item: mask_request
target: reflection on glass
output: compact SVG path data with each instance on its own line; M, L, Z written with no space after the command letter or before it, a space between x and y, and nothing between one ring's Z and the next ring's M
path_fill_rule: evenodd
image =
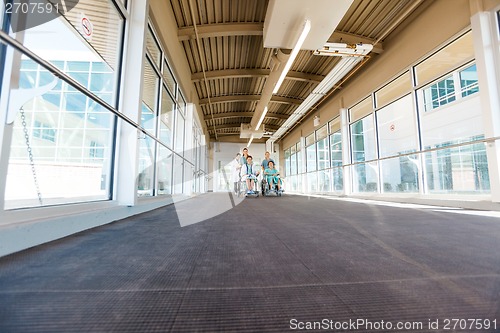
M411 95L407 95L381 109L376 112L379 141L380 157L386 157L417 150L417 140L415 120Z
M174 101L165 88L162 88L162 101L161 105L160 126L160 133L159 137L161 141L165 143L167 146L172 147L172 138L174 118L175 103Z
M124 21L111 1L107 0L100 1L88 0L79 0L73 9L62 16L38 26L29 29L24 32L24 45L39 56L55 65L78 82L93 91L99 91L103 90L115 93L117 89L118 73L120 65L122 36ZM81 27L82 13L90 20L94 27L90 36L84 34ZM92 79L93 72L106 73L99 83ZM67 86L68 91L75 91L73 87ZM114 96L111 105L115 104ZM89 87L89 78L91 82Z
M182 115L178 112L177 111L176 118L176 128L175 137L176 135L175 142L175 148L176 152L179 152L182 156L183 154L185 132L184 134L185 128L185 121Z
M138 138L139 142L139 161L138 168L137 191L137 196L152 196L154 187L154 172L155 150L155 141L150 137L146 135L142 135Z
M332 188L333 192L342 192L343 190L343 168L339 167L340 168L333 168L332 171L332 177L333 183Z
M351 125L351 134L352 150L353 162L360 162L374 159L376 157L374 129L373 122L373 115L370 115L352 124Z
M325 137L325 138L321 140L316 143L317 147L318 165L318 170L322 170L328 168L330 166L328 137Z
M87 106L96 103L81 93L74 91L60 90L63 86L61 81L29 59L22 57L17 51L14 56L20 58L19 86L25 90L24 94L29 96L31 88L38 88L48 83L55 87L40 95L34 96L21 106L14 121L5 196L7 209L31 207L35 206L108 199L112 146L112 133L114 116L103 108L99 113L93 113ZM37 198L39 193L41 201Z
M151 30L151 26L147 29L146 36L146 49L150 56L153 61L154 65L155 63L159 69L161 65L161 52L160 47L158 43Z
M429 152L425 154L426 160L427 184L429 192L434 193L452 193L473 194L490 193L490 188L489 173L488 168L486 151L484 143L481 143L459 147L444 149Z
M353 192L378 192L378 167L376 162L369 162L371 163L357 164L352 166L353 174Z
M306 147L306 172L316 171L317 167L316 154L316 147L313 143L311 146Z
M317 176L316 172L310 172L306 174L307 176L307 193L312 193L317 192Z
M412 155L410 156L406 156L398 157L381 161L381 165L383 189L384 193L391 192L411 192L415 193L419 191L419 187L418 182L420 162L417 155Z
M330 135L331 164L332 167L337 167L342 166L342 146L341 135L340 131L338 131Z
M158 177L157 184L157 191L158 195L172 194L172 185L171 181L172 173L173 157L171 151L164 147L159 144L159 158L157 164L157 169L158 167L157 173Z
M478 78L477 69L475 64L466 68L459 73L462 96L463 97L474 94L479 91Z

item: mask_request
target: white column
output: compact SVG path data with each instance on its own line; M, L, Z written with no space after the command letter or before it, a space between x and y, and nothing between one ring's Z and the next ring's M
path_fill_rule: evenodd
M184 164L184 194L191 195L193 191L192 191L194 171L195 157L194 151L195 147L193 146L194 134L193 126L194 124L194 113L196 110L193 103L188 103L187 108L185 122L185 135L184 154L184 158L188 161L193 163L193 166L185 161Z
M479 86L485 134L486 138L500 136L500 96L498 92L500 91L500 58L498 34L495 16L497 14L494 11L490 12L478 12L471 17L472 30L478 75ZM495 202L500 202L500 140L486 144L490 180L492 201Z
M348 109L344 108L340 108L341 131L342 153L342 164L347 165L351 163L350 156L351 155L350 151L349 128L349 124ZM343 195L350 195L352 192L352 185L351 166L343 167Z
M21 64L21 53L16 51L12 47L8 47L5 53L4 64L0 64L4 66L4 75L1 85L2 89L0 92L0 212L5 208L5 192L7 184L7 176L12 140L14 121L17 117L18 110L23 105L10 100L12 91L19 89L20 72ZM24 42L24 31L12 35L15 39L22 43Z
M143 0L141 1L131 1L130 6L130 18L127 22L125 37L123 71L121 83L122 85L120 106L119 110L126 116L140 124L143 78L143 62L145 51L145 33L147 28L149 0ZM123 121L119 121L117 128L117 147L115 193L114 199L121 205L134 206L137 201L137 190L138 156L139 149L138 136L139 133L137 129Z
M299 141L300 149L299 153L301 157L301 159L300 157L301 163L300 167L298 164L298 167L302 173L300 176L300 181L301 189L300 193L307 193L308 185L308 180L307 173L305 173L306 169L307 159L307 155L305 147L305 137L301 136Z

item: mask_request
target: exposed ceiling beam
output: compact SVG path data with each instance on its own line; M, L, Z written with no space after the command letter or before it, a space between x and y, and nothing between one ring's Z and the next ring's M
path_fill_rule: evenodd
M248 138L240 138L240 136L232 133L218 133L218 137L217 141L220 142L238 142L236 143L248 142ZM264 137L260 139L255 139L251 142L253 143L264 143L266 142L268 138ZM210 138L215 140L215 136L211 135Z
M254 114L254 112L229 112L225 113L213 114L213 118L212 117L211 115L205 115L204 120L205 121L210 121L213 119L219 119L234 118L245 117L249 117L251 118ZM284 120L288 119L289 115L270 113L268 113L266 117L267 118Z
M328 42L340 42L348 44L356 44L360 43L373 45L373 48L371 52L379 54L383 52L383 44L380 42L377 43L376 40L372 39L359 35L354 34L335 31L328 40Z
M247 23L243 22L241 23L232 23L210 24L197 25L198 35L200 38L204 38L228 36L263 36L263 23ZM195 30L193 26L189 26L178 29L178 35L179 41L182 41L196 38Z
M252 102L259 101L262 95L230 95L226 96L210 97L211 104L223 103L236 102ZM302 100L293 98L278 96L274 95L270 102L285 104L300 105L302 102ZM203 98L199 100L200 107L208 103L208 98Z
M272 72L268 69L225 69L227 70L222 70L206 71L205 73L208 80L224 79L229 78L243 78L262 77L266 77ZM325 76L319 75L306 73L294 71L289 71L287 75L286 79L307 82L315 83L319 84ZM198 82L204 79L202 72L192 74L191 79L194 82Z
M233 128L237 129L236 133L240 133L239 132L241 126L241 122L237 122L239 123L228 123L209 127L209 132L213 132L215 127L215 130L224 129ZM268 125L264 124L266 130L274 131L278 129L280 127L278 126L272 125Z

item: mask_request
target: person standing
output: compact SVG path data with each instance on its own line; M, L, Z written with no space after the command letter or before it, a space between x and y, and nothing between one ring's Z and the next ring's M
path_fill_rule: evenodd
M231 171L232 171L231 175L232 181L234 185L234 191L235 195L238 195L239 191L240 174L241 166L241 154L237 153L234 159L232 160L231 165Z
M261 162L262 171L265 171L268 167L269 162L273 162L273 164L275 164L274 160L270 158L270 153L271 152L267 151L265 153L265 159Z

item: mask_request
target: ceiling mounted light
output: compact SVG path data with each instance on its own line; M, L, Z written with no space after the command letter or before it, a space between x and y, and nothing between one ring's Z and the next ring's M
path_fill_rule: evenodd
M337 56L344 57L349 56L354 57L359 56L363 56L372 50L373 46L369 44L357 43L359 44L334 43L326 43L322 48L314 51L312 55L331 56Z
M268 107L266 106L264 109L262 114L256 126L255 130L258 131L268 111Z
M303 28L301 33L295 45L292 50L283 70L276 84L272 93L275 94L277 93L287 74L290 69L308 34L311 28L311 23L309 20L305 20Z
M254 138L254 136L255 135L251 134L250 138L247 144L247 147L251 147L250 146Z

